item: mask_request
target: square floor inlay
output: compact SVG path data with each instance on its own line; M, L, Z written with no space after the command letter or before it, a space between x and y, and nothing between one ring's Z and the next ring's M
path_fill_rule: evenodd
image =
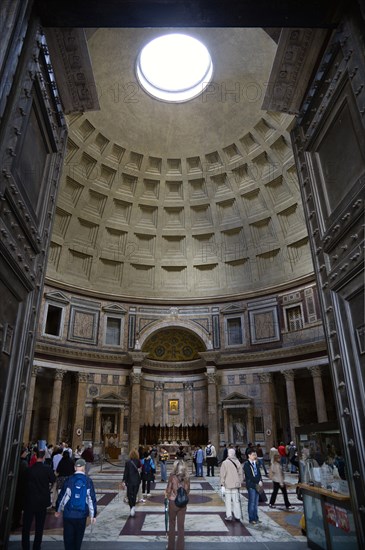
M216 532L216 531L223 532L228 532L229 530L222 519L218 514L203 514L205 515L195 514L195 515L187 513L185 519L185 527L184 527L186 534L190 531ZM149 514L147 511L144 521L142 525L141 532L148 531L164 531L165 527L164 515Z

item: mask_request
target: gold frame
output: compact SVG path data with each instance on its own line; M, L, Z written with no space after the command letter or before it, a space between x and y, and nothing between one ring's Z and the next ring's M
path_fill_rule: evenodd
M169 414L179 414L179 399L169 399L168 410Z

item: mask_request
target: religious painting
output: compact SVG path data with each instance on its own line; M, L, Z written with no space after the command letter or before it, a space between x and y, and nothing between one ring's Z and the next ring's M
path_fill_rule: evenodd
M169 414L179 414L179 400L177 399L170 399L169 402Z

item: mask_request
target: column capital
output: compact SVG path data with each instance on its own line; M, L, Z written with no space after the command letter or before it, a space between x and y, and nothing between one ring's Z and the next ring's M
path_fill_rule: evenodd
M159 381L154 383L154 389L157 390L163 390L164 388L164 383L161 381Z
M61 369L56 369L55 374L55 380L61 380L62 382L64 375L68 372Z
M259 380L261 384L270 383L272 383L272 373L270 372L266 373L262 373L258 374Z
M313 378L316 377L321 377L322 375L322 367L320 366L310 366L312 367L308 367L308 369L310 372Z
M142 380L143 375L142 374L141 369L135 368L134 367L129 376L131 381L132 385L136 384L140 384Z
M40 369L40 367L38 366L33 366L32 369L32 373L31 373L33 377L36 377Z
M194 383L192 382L186 382L184 383L183 384L184 390L193 390L194 386Z
M290 369L286 370L281 372L284 377L286 381L294 381L295 377L295 373L294 370Z
M87 383L88 381L88 373L83 372L79 372L78 374L77 372L77 379L79 383Z
M208 370L205 374L207 378L208 382L208 384L213 384L218 385L219 379L218 374L214 371Z

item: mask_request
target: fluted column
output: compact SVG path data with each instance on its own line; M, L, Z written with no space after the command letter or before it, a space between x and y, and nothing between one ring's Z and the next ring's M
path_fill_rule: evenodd
M101 407L98 405L96 406L95 419L94 442L97 443L101 443Z
M286 385L287 398L288 410L290 429L290 437L293 441L295 438L295 427L299 426L298 410L297 406L297 402L295 388L295 381L294 383L295 376L295 372L291 369L283 371L282 372L285 379Z
M223 410L224 429L224 440L227 445L228 445L230 441L229 426L228 411L225 407Z
M48 430L48 435L47 442L55 445L58 441L58 431L60 412L61 400L62 386L62 382L66 371L60 369L56 369L53 385L52 399L51 406L50 416Z
M85 408L87 389L88 377L87 373L83 373L79 372L76 376L78 383L75 418L72 441L72 448L76 448L77 445L82 445L84 424Z
M208 382L208 437L218 449L219 443L218 420L217 393L218 377L215 366L207 366L207 370L206 374Z
M315 397L317 416L318 422L327 422L328 420L327 414L324 394L323 390L322 377L321 378L322 371L320 366L314 366L308 368L313 378L313 382Z
M121 448L123 444L124 425L124 421L125 409L124 405L122 405L119 414L119 438Z
M247 443L250 442L254 442L254 428L253 413L253 409L250 405L247 409Z
M164 383L161 381L157 381L159 382L155 382L154 387L155 396L154 403L154 424L156 425L160 425L160 427L163 423L163 406L162 408L163 401L163 397Z
M138 448L139 444L140 416L140 404L141 384L142 376L141 367L134 366L132 371L130 374L130 379L132 388L131 403L130 433L130 449Z
M217 394L218 378L216 366L215 366L219 358L219 353L215 352L203 352L199 354L206 362L207 389L208 411L208 437L216 447L219 446L219 428L218 405Z
M185 425L189 425L190 426L194 423L193 420L193 390L194 386L193 382L188 382L184 383L184 397L185 397L184 401L184 406L185 416L184 421Z
M263 415L265 435L265 440L266 448L269 449L272 447L276 437L276 426L273 395L272 386L272 375L273 374L269 373L258 374L259 378L261 387L261 398L263 411Z
M23 441L26 445L30 440L30 431L32 416L34 398L36 379L39 369L37 366L33 366L28 394L26 417L23 436Z

